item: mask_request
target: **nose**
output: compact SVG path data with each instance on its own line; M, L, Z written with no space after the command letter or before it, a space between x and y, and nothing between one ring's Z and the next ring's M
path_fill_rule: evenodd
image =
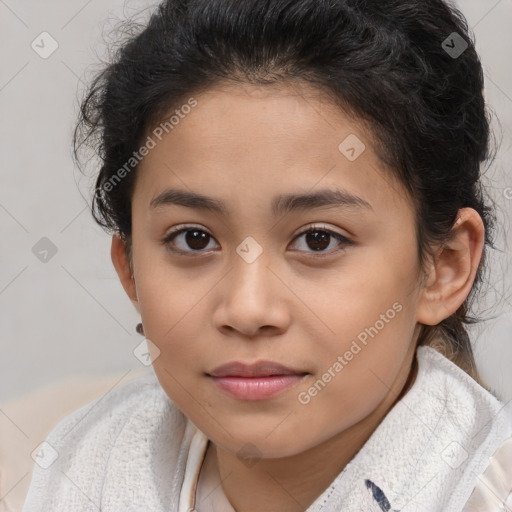
M241 258L235 258L234 265L221 286L221 298L213 318L215 326L226 335L243 335L247 337L271 336L281 334L287 330L291 317L289 300L293 295L282 280L269 266L269 260L261 256L250 264Z

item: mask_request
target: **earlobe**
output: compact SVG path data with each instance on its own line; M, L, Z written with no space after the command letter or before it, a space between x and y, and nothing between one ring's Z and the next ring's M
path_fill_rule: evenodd
M428 279L424 286L423 293L418 308L418 322L427 325L436 325L457 311L461 304L465 301L471 290L482 255L485 236L485 230L482 219L473 208L464 208L459 211L457 220L452 230L452 237L437 254Z
M132 278L132 270L130 266L130 262L126 251L126 247L124 242L118 234L114 234L112 238L111 251L111 259L123 287L128 296L138 310L138 302L134 278Z

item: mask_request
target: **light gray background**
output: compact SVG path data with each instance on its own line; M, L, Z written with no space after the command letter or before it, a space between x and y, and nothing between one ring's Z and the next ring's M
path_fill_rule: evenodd
M102 33L108 33L116 18L128 16L154 2L111 0L54 0L50 1L0 0L0 109L1 115L0 156L0 404L58 379L76 375L97 375L142 367L132 350L143 340L134 330L139 317L121 287L110 260L110 238L93 222L83 196L88 197L91 183L76 170L71 157L71 137L81 90L98 66L98 56L104 53ZM512 0L460 0L459 5L473 28L486 75L486 98L502 123L493 125L498 139L503 139L500 152L488 174L489 191L501 207L498 246L502 252L492 255L494 268L484 305L488 314L500 315L497 319L482 324L472 331L478 365L484 377L503 399L512 400L512 370L511 241L512 199L507 199L505 190L512 185ZM43 60L30 45L43 31L50 33L60 46L49 58ZM31 249L42 237L47 237L57 246L57 253L46 263L40 262Z

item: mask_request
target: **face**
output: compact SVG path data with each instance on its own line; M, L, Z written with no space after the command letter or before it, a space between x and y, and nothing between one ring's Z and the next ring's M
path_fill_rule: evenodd
M235 453L248 442L257 446L263 457L276 458L300 453L329 439L368 417L389 395L391 387L409 371L415 341L420 290L413 207L403 188L391 178L374 152L370 138L362 126L331 105L319 92L303 87L220 86L194 97L198 104L158 141L139 165L132 205L132 252L137 301L146 336L161 352L152 365L166 394L212 441ZM282 377L213 377L216 368L230 362L254 363L262 361L283 365L293 374ZM185 193L210 197L210 209L197 200L186 198Z

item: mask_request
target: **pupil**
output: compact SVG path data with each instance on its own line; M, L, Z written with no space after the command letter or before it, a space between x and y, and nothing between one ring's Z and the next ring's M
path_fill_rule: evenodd
M198 249L196 250L204 249L208 244L208 239L209 235L203 231L195 230L191 230L186 232L186 243L193 249Z
M307 233L307 242L311 249L318 250L325 249L329 244L329 240L330 234L323 231L315 231Z

